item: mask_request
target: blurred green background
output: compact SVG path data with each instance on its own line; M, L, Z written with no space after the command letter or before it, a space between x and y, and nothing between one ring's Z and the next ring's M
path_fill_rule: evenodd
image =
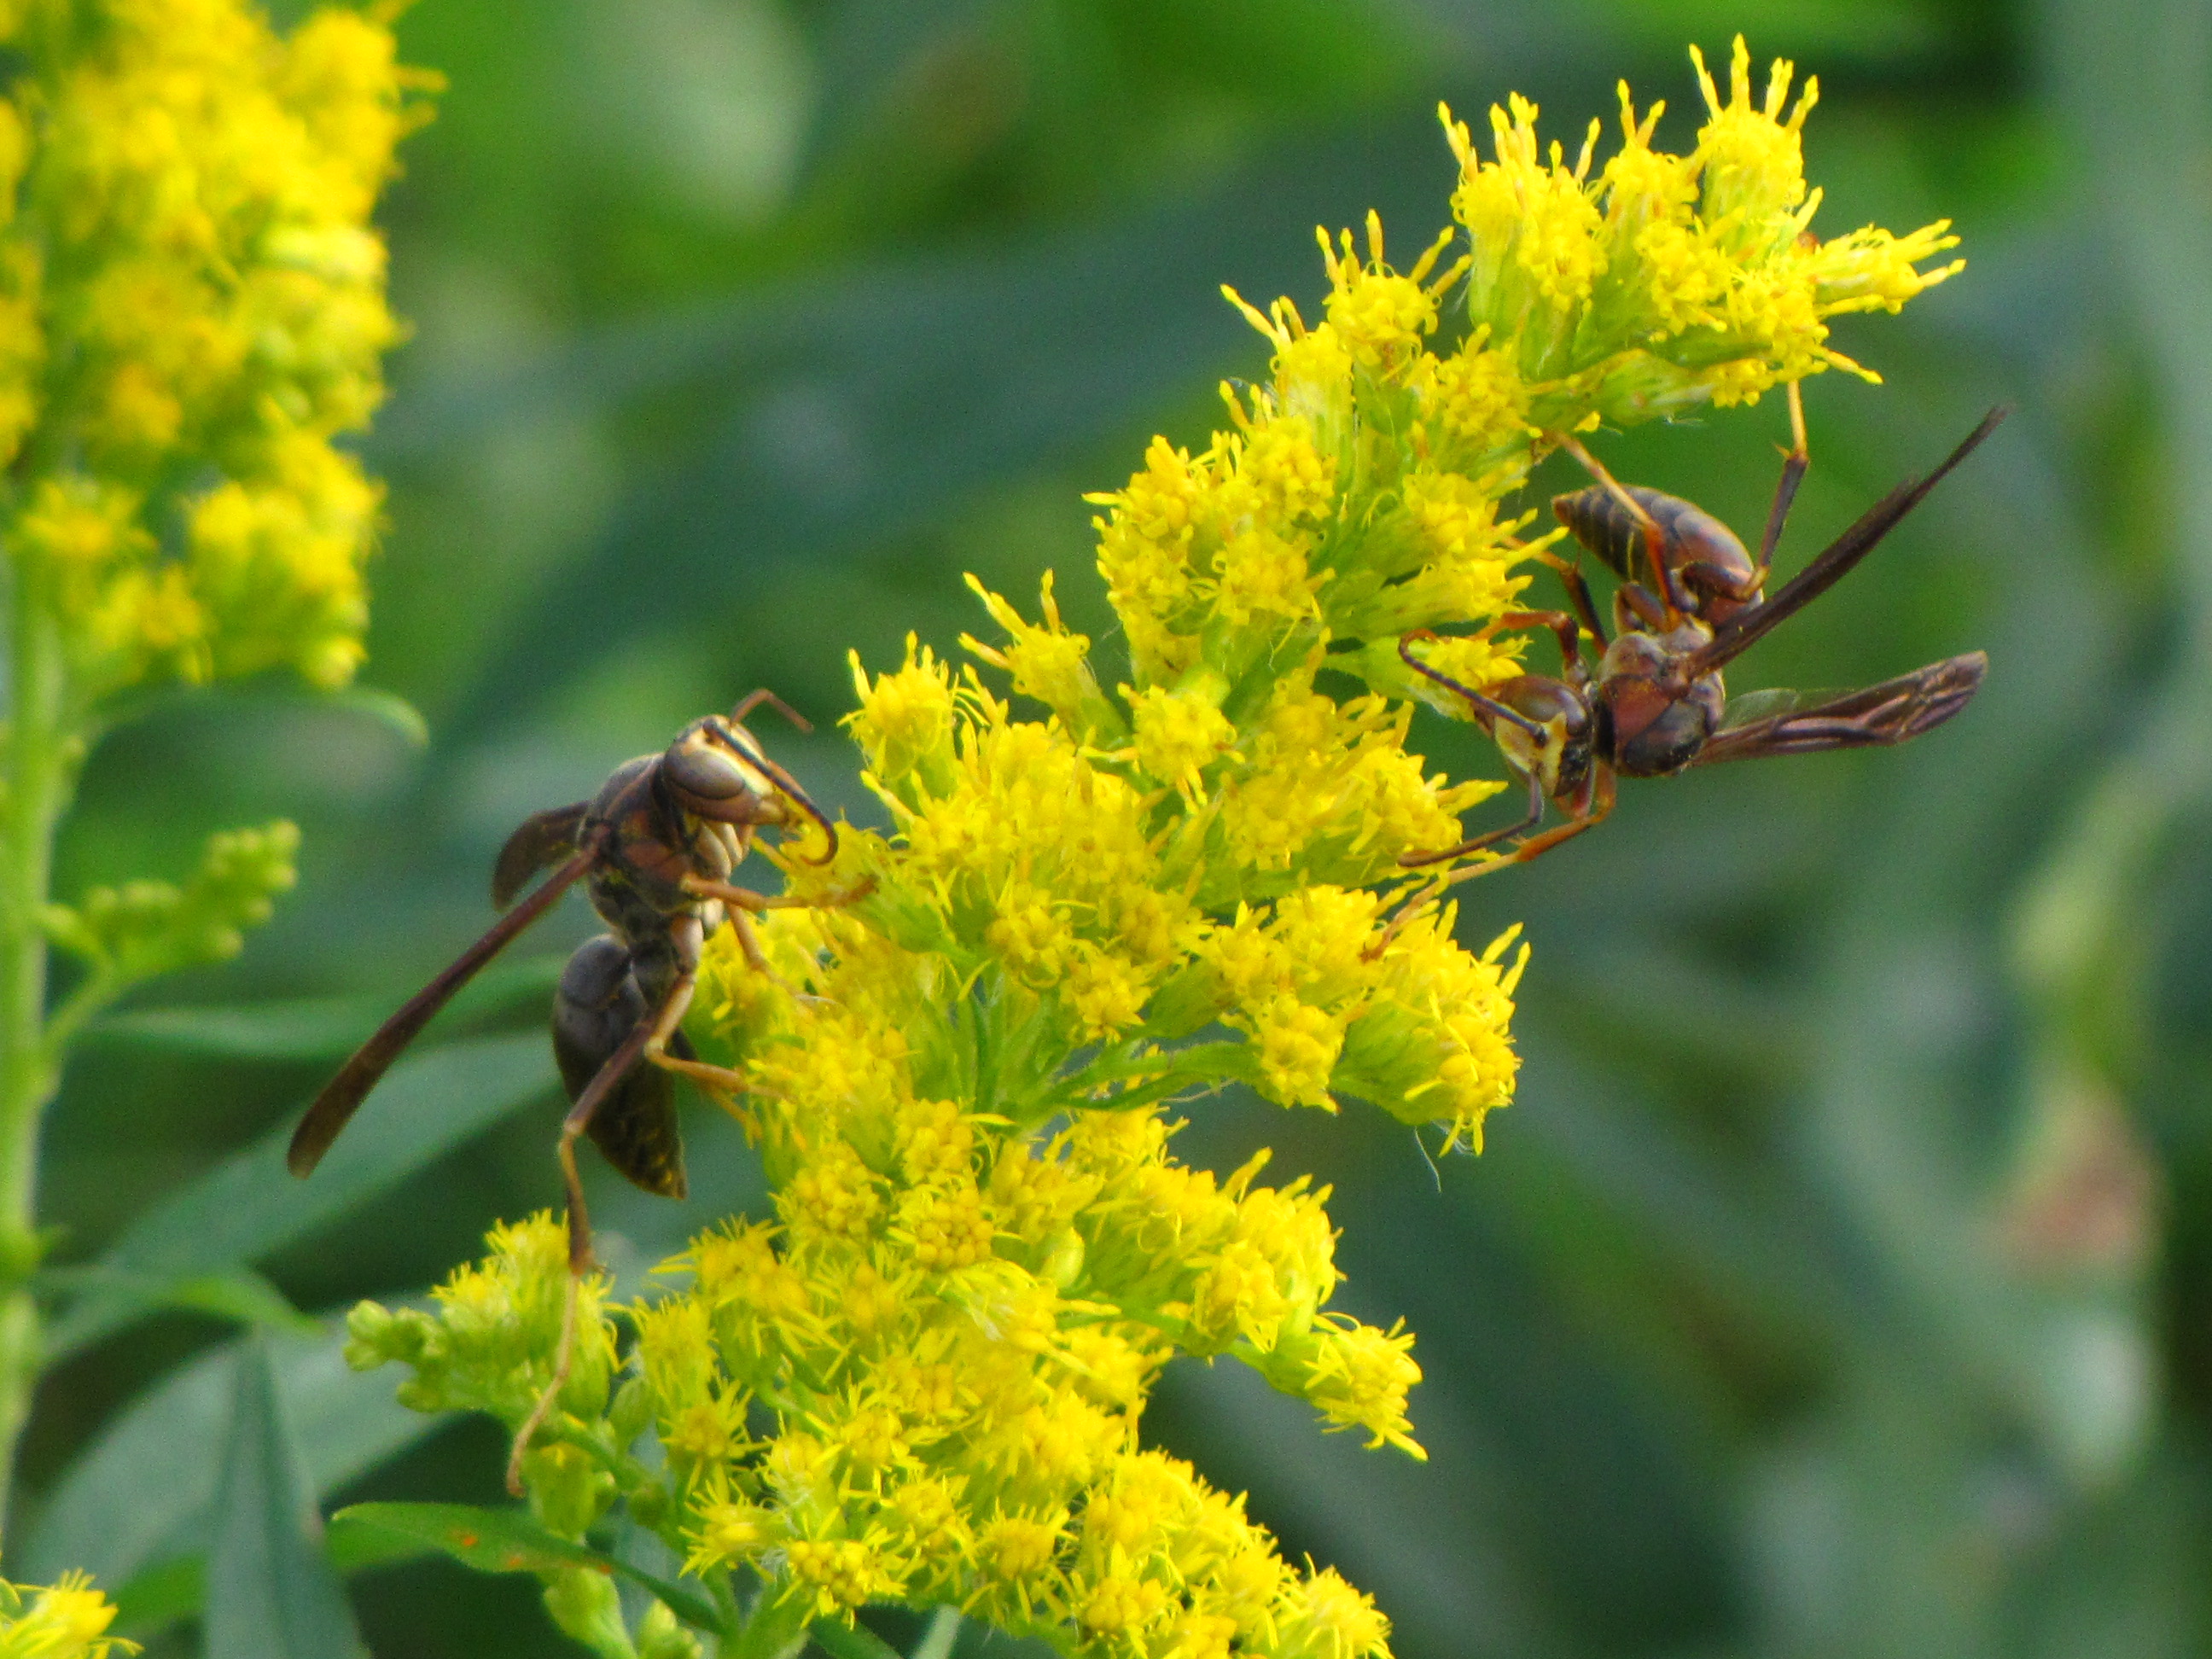
M336 1184L286 1186L269 1148L335 1060L485 924L490 854L524 813L588 793L613 763L763 684L814 717L816 733L757 730L826 802L872 817L835 720L850 705L846 652L888 665L910 629L946 653L981 623L961 572L1022 599L1051 566L1076 625L1106 634L1081 492L1118 485L1153 432L1202 443L1221 376L1260 374L1264 348L1217 294L1319 295L1312 230L1379 208L1404 259L1444 223L1452 168L1432 113L1528 93L1563 140L1613 109L1615 78L1669 104L1662 140L1686 149L1698 108L1684 45L1793 57L1823 83L1807 148L1826 231L1955 218L1970 269L1898 319L1851 319L1838 341L1889 381L1808 385L1814 463L1784 554L1793 563L2002 400L2014 418L1863 570L1747 659L1736 686L1863 683L1975 646L1993 659L1986 690L1958 724L1908 750L1739 767L1629 789L1611 826L1530 868L1464 890L1467 936L1528 923L1521 1095L1480 1158L1430 1170L1410 1133L1379 1116L1200 1103L1184 1152L1223 1165L1261 1143L1335 1186L1346 1306L1420 1333L1422 1467L1333 1437L1233 1367L1171 1370L1147 1431L1252 1499L1291 1553L1336 1564L1382 1601L1405 1657L2166 1656L2212 1646L2212 871L2202 856L2212 773L2212 9L2185 0L422 0L401 25L406 54L452 83L387 204L397 303L416 326L368 453L392 487L367 679L423 710L432 738L273 688L168 700L102 746L65 841L59 887L185 866L207 830L291 814L307 830L301 885L234 965L168 982L87 1043L51 1123L47 1208L66 1261L258 1265L307 1309L416 1291L474 1251L487 1224L557 1201L551 1068L537 1036L562 954L589 928L572 902L434 1034ZM178 1316L68 1325L30 1438L17 1577L88 1565L150 1609L203 1529L232 1352L223 1325ZM422 1425L305 1340L279 1361L324 1498L495 1498L502 1440L487 1424ZM526 1582L418 1562L353 1580L373 1650L420 1659L566 1652ZM1755 526L1785 429L1778 402L1597 441L1614 471ZM672 1206L592 1175L604 1249L632 1270L760 1188L740 1139L702 1106L688 1115L696 1197ZM1477 734L1425 716L1419 747L1456 773L1496 770ZM156 1653L196 1651L188 1621L158 1635ZM1528 499L1577 482L1551 463Z

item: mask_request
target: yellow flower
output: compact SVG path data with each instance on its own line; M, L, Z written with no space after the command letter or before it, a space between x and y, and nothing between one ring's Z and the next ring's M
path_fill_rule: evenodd
M787 1558L793 1583L809 1593L806 1599L812 1618L847 1615L870 1600L896 1587L879 1554L863 1540L847 1539L793 1539L787 1547Z
M1236 727L1210 699L1188 691L1159 686L1137 692L1125 686L1121 691L1130 704L1133 720L1137 763L1146 772L1194 799L1201 791L1201 774L1212 763L1233 750L1237 735Z
M81 543L57 608L87 694L96 699L162 675L197 680L283 666L322 686L343 684L358 665L366 614L362 572L376 531L381 492L331 441L363 426L383 395L380 362L402 332L385 306L385 251L368 218L401 136L423 118L426 77L398 66L388 27L349 10L314 12L285 40L239 0L114 0L98 33L47 31L0 112L0 452L31 458L29 514L49 520L64 497L106 515L109 531L95 562ZM183 547L165 550L155 532L182 520ZM41 557L41 543L10 536L14 558Z
M1818 100L1818 80L1808 77L1796 104L1784 115L1795 66L1780 59L1773 64L1761 104L1750 103L1750 54L1742 36L1737 36L1731 52L1729 97L1723 103L1696 45L1689 50L1711 118L1701 132L1693 162L1701 176L1704 219L1731 249L1770 251L1779 239L1799 229L1796 211L1808 197L1802 168L1801 131L1806 117Z
M1342 1044L1342 1030L1339 1020L1323 1011L1288 997L1275 998L1253 1018L1261 1050L1260 1068L1261 1092L1281 1103L1334 1107L1327 1085Z
M847 722L875 775L893 789L910 775L921 774L931 783L951 761L955 702L949 670L911 635L908 638L906 663L897 672L870 678L854 656L851 664L860 708Z
M1395 274L1385 265L1382 229L1379 216L1370 211L1367 222L1367 258L1356 258L1350 232L1342 233L1340 246L1333 248L1325 232L1319 234L1322 256L1332 285L1326 313L1329 325L1358 361L1374 367L1393 366L1422 346L1423 337L1436 331L1439 300L1462 272L1465 262L1456 264L1431 283L1431 274L1452 239L1449 232L1437 239L1406 275Z
M1387 1653L1389 1623L1375 1607L1371 1601L1354 1589L1332 1570L1323 1570L1285 1595L1278 1619L1278 1652L1289 1659L1365 1659Z
M982 600L994 620L1007 631L1011 640L1003 650L988 647L963 634L963 647L1010 674L1016 691L1045 703L1072 727L1080 729L1087 714L1100 710L1102 700L1088 660L1090 640L1065 628L1058 609L1050 571L1042 579L1040 600L1045 621L1042 626L1030 624L1004 599L988 592L972 574L966 579L969 586Z
M50 1588L33 1589L0 1583L0 1654L6 1659L106 1659L109 1655L137 1653L137 1644L102 1637L118 1611L82 1573L68 1573Z

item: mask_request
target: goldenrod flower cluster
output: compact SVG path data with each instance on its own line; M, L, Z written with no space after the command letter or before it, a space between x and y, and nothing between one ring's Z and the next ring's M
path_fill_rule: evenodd
M1729 96L1723 100L1696 48L1691 51L1710 116L1691 154L1670 155L1650 145L1662 104L1639 116L1625 85L1620 88L1621 148L1592 173L1600 129L1594 122L1571 168L1559 145L1539 145L1534 106L1518 98L1490 113L1496 160L1482 162L1468 128L1446 119L1462 173L1453 210L1469 233L1468 311L1478 335L1540 428L1554 431L1602 422L1621 426L1711 402L1725 407L1832 366L1876 378L1827 344L1831 316L1900 306L1962 267L1960 261L1923 270L1921 264L1955 244L1945 220L1900 237L1872 226L1824 241L1810 229L1822 195L1803 178L1800 132L1819 93L1813 79L1790 106L1791 64L1776 63L1759 101L1753 101L1748 49L1739 36L1731 56Z
M1196 454L1158 439L1125 488L1099 497L1099 562L1129 653L1123 680L1063 623L1048 577L1034 618L977 588L1002 637L960 669L911 641L902 665L857 678L852 729L891 832L846 831L833 868L781 858L790 890L816 896L872 882L858 904L773 914L761 929L773 975L750 969L726 933L711 945L690 1030L702 1051L748 1079L739 1112L763 1152L775 1213L708 1232L627 1316L635 1338L624 1382L592 1285L586 1350L529 1474L541 1513L587 1520L620 1496L712 1583L755 1583L758 1646L876 1601L955 1607L1074 1654L1191 1659L1245 1654L1358 1659L1387 1651L1387 1621L1333 1572L1291 1569L1235 1499L1138 1438L1151 1385L1176 1356L1237 1360L1340 1427L1419 1456L1407 1410L1413 1338L1340 1315L1325 1190L1261 1183L1265 1154L1223 1179L1175 1160L1170 1111L1234 1083L1287 1108L1359 1099L1468 1146L1514 1088L1515 931L1469 951L1436 908L1405 908L1404 854L1457 842L1459 813L1501 786L1438 778L1406 745L1414 698L1395 645L1411 628L1459 629L1448 661L1471 682L1517 673L1522 640L1504 627L1540 549L1502 502L1561 433L1757 393L1835 362L1822 320L1939 281L1911 263L1948 245L1942 228L1812 242L1797 135L1812 90L1785 114L1786 65L1754 106L1740 43L1731 85L1689 156L1662 155L1624 93L1624 148L1598 171L1539 152L1528 106L1494 114L1495 158L1481 160L1457 125L1459 223L1401 274L1385 262L1381 228L1322 244L1330 292L1310 325L1287 301L1251 316L1274 348L1267 380L1226 392L1230 424ZM548 1219L496 1236L495 1260L449 1285L440 1315L359 1312L357 1358L411 1360L422 1403L483 1404L514 1422L547 1378L561 1243Z
M43 936L81 958L89 971L49 1030L27 1087L50 1089L62 1042L100 1004L148 975L228 955L292 879L290 824L216 836L189 887L137 881L66 906L47 902L45 848L86 752L134 687L285 670L330 689L353 675L367 617L362 573L380 512L380 489L332 440L363 426L383 393L379 360L400 333L384 301L385 249L368 217L399 137L420 119L420 76L396 65L389 27L350 9L315 11L285 38L246 0L0 0L0 41L14 68L0 106L0 461L10 480L3 512L10 720L0 739L6 860L28 887L0 908L10 950Z
M110 1659L110 1656L137 1652L137 1644L103 1637L117 1613L114 1606L81 1574L68 1574L50 1588L23 1587L0 1579L0 1659Z
M287 666L319 686L343 684L358 663L366 612L362 568L379 513L380 489L331 438L362 426L383 393L378 360L399 334L384 301L384 246L368 219L399 137L419 118L386 27L351 9L316 11L286 39L242 0L19 0L0 10L0 37L22 66L0 109L0 457L16 483L7 546L22 594L39 596L59 621L76 696L90 702L155 677L196 680Z

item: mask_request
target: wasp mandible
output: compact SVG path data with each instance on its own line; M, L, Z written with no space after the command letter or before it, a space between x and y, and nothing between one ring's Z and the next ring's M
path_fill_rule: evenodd
M807 723L765 690L744 698L729 716L708 715L690 724L665 750L624 762L591 799L533 814L513 832L495 861L491 897L505 915L387 1020L338 1071L311 1104L289 1146L288 1165L295 1176L308 1176L398 1056L471 976L580 880L608 931L583 943L567 963L556 996L551 1030L556 1060L571 1103L558 1142L567 1210L570 1279L554 1380L517 1436L507 1483L519 1491L520 1458L566 1379L573 1343L577 1281L592 1267L590 1227L574 1150L578 1136L588 1133L616 1170L647 1192L681 1199L687 1186L673 1098L673 1075L687 1075L711 1092L743 1090L742 1074L700 1061L679 1028L694 992L704 940L726 921L754 969L769 971L749 917L774 908L843 904L865 896L872 883L821 898L763 895L730 882L760 828L790 829L804 816L821 826L828 844L817 864L835 859L836 827L744 726L745 716L765 702L805 730ZM534 876L552 873L518 905L513 902Z
M1578 570L1559 564L1573 611L1507 612L1493 628L1548 628L1559 641L1562 677L1523 674L1478 691L1419 660L1412 646L1438 637L1424 629L1403 636L1399 653L1410 667L1462 697L1529 790L1525 817L1445 849L1403 854L1401 864L1413 868L1457 859L1522 836L1506 853L1443 878L1444 886L1534 858L1602 821L1613 807L1617 777L1655 777L1730 760L1901 743L1931 730L1960 712L1978 687L1988 665L1984 653L1967 653L1859 690L1805 704L1792 693L1753 694L1729 708L1722 672L1729 662L1842 578L1994 430L2007 411L1995 408L1931 474L1894 488L1777 592L1765 598L1764 580L1807 460L1802 416L1792 398L1795 434L1757 561L1720 522L1680 498L1620 485L1585 456L1600 484L1554 500L1554 511L1581 543L1624 578L1614 597L1614 632L1609 639ZM1586 631L1602 654L1594 672L1583 660L1580 635ZM1548 800L1566 822L1537 834Z

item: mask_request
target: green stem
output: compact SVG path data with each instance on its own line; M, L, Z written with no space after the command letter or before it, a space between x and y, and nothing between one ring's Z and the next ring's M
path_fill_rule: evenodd
M70 728L65 670L59 628L41 572L21 561L15 564L9 621L9 726L0 780L0 1524L4 1522L18 1439L28 1413L39 1370L39 1332L29 1279L40 1254L35 1209L40 1119L59 1083L59 1056L46 1039L46 946L40 921L50 895L53 835L69 795L78 745Z
M46 1020L44 1043L53 1068L58 1073L68 1048L87 1023L111 1005L128 984L112 968L95 967L86 975Z

